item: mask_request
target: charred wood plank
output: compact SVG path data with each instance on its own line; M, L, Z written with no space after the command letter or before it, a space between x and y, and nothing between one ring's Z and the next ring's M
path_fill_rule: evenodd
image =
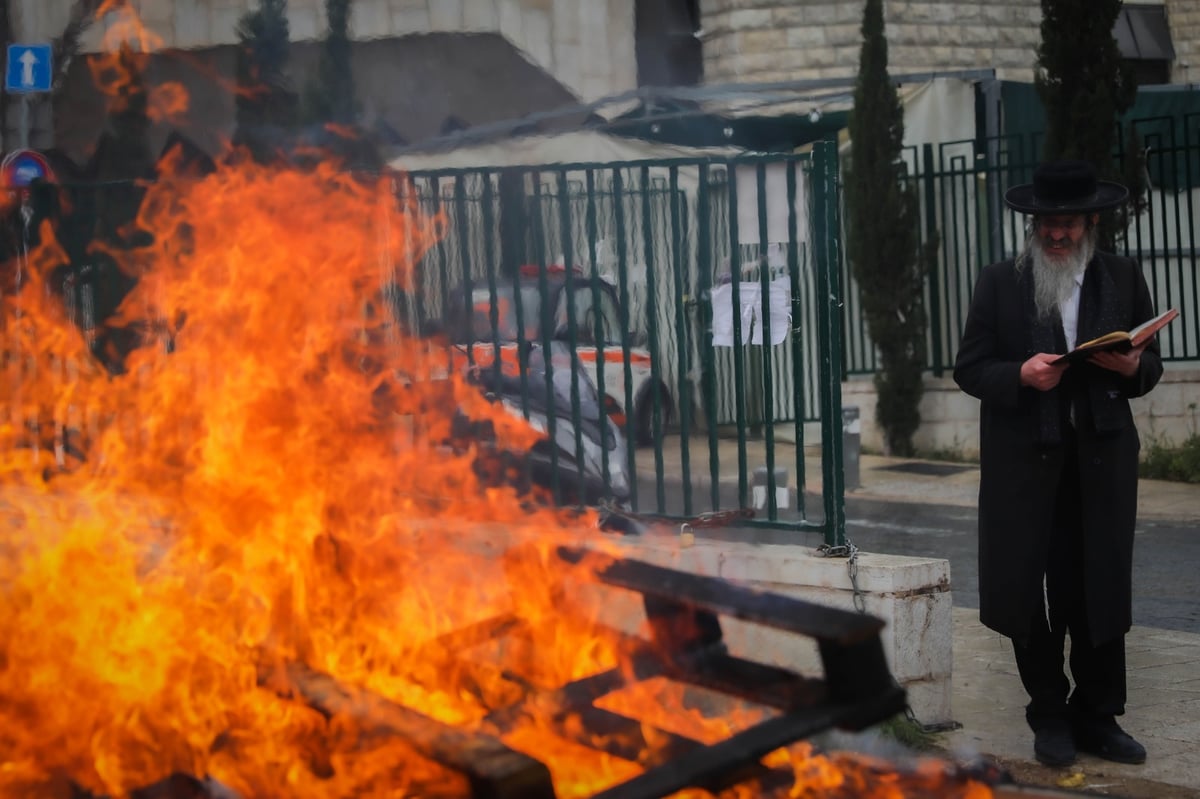
M673 679L785 712L815 706L829 701L830 693L826 682L820 679L804 677L787 670L743 659L720 652L715 652L690 659L686 667L670 671L670 675Z
M572 682L559 688L540 692L529 697L525 701L492 711L486 718L489 723L503 729L511 727L515 721L528 713L530 704L538 709L539 716L549 712L564 712L586 708L596 700L629 684L626 676L616 667Z
M818 641L818 648L825 673L825 680L832 700L836 702L861 704L870 701L872 697L886 697L898 691L903 692L890 671L881 639L877 637L860 641L851 645L835 645L825 641Z
M586 707L558 717L551 722L553 731L559 736L596 750L601 750L621 759L640 764L649 769L660 767L706 746L702 742L648 725L644 722L602 708ZM761 763L750 761L739 764L703 784L706 790L718 792L734 785L752 780L768 781L777 787L784 787L793 776L790 771L785 774L775 774ZM572 715L578 719L579 724L571 723Z
M218 792L211 791L209 781L202 781L190 775L175 773L153 784L132 791L127 795L132 799L218 799ZM107 799L71 784L64 789L46 787L34 794L41 797L64 796L68 799ZM222 787L219 792L222 797L233 797L232 793Z
M596 750L602 750L618 758L652 767L662 764L702 746L698 741L659 729L633 718L592 706L563 714L553 720L555 733L564 738ZM582 725L570 724L571 716L578 718ZM649 740L646 734L649 730L652 734Z
M882 620L872 616L825 606L795 598L758 590L717 578L692 574L629 559L616 559L599 569L596 576L606 584L636 591L655 600L656 608L665 611L673 604L734 618L843 645L850 645L878 635L884 626ZM569 562L578 562L586 556L586 551L577 548L561 547L558 555Z
M329 715L342 715L357 720L366 730L402 738L422 755L465 776L475 799L554 799L554 791L550 773L545 765L529 756L512 750L494 737L451 727L401 705L365 691L344 686L332 677L300 663L289 663L286 674L295 689L309 705Z
M506 613L489 618L446 633L435 639L435 643L449 651L458 651L472 648L480 644L499 639L525 631L527 626L524 620L511 613Z
M594 795L591 799L652 799L669 795L689 787L718 790L741 780L745 776L741 770L749 763L756 763L767 754L783 746L843 724L848 718L865 713L865 707L826 705L799 712L788 713L762 722L716 744L700 747L674 758L627 781ZM877 702L871 710L885 718L903 708L903 691L898 691L899 706Z

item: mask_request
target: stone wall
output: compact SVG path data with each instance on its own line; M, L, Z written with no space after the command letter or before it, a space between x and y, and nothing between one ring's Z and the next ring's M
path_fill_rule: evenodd
M352 36L359 40L431 32L500 32L529 59L586 101L635 88L637 79L634 45L634 0L385 0L354 0L351 20ZM235 42L237 21L247 11L258 7L258 0L132 0L145 23L166 47L184 48ZM14 0L14 19L19 41L47 41L59 35L66 23L73 0ZM324 32L324 0L288 0L290 35L295 42L319 38ZM99 50L105 26L94 26L85 43L86 49Z
M707 82L754 82L853 77L858 70L863 3L840 0L701 0L705 47L705 74ZM1040 0L885 0L884 12L889 49L889 69L892 74L995 68L1000 79L1031 82L1040 34ZM1181 60L1200 58L1200 7L1192 0L1166 0Z
M1192 0L1165 0L1167 19L1172 31L1173 44L1176 54L1176 60L1172 67L1171 81L1177 83L1200 83L1200 4Z
M1200 370L1193 364L1177 364L1169 363L1159 384L1150 394L1132 401L1131 405L1145 452L1150 444L1177 445L1193 435L1200 434ZM979 402L963 393L950 377L940 378L927 377L920 409L922 423L914 437L914 445L923 453L951 453L973 459L978 457ZM875 393L872 378L866 377L843 382L842 405L859 407L861 422L861 445L864 450L882 453L882 437L875 421Z

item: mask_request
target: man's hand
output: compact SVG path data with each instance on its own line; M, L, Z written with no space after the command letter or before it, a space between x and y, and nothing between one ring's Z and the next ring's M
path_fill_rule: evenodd
M1046 391L1055 387L1059 382L1068 364L1054 365L1050 363L1061 356L1051 353L1039 353L1034 355L1022 364L1020 371L1020 381L1022 386L1028 386L1040 391Z
M1145 345L1122 353L1108 351L1096 353L1089 358L1089 362L1105 369L1116 372L1126 378L1132 377L1137 374L1141 355L1145 348Z

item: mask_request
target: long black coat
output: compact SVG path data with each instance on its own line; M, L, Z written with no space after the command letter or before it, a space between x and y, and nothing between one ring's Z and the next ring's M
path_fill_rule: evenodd
M1024 637L1041 595L1056 494L1064 461L1064 446L1040 444L1039 417L1040 391L1020 385L1020 365L1033 354L1034 315L1025 281L1032 280L1032 268L1018 271L1011 260L986 266L979 275L953 374L957 383L967 393L981 400L979 527L979 581L981 622L1008 637ZM1089 625L1095 643L1102 643L1127 632L1131 625L1131 569L1137 497L1137 468L1140 443L1127 400L1151 391L1163 373L1157 343L1142 354L1138 373L1129 379L1087 363L1069 366L1073 379L1090 383L1091 411L1077 429L1084 549L1082 553ZM1083 342L1111 331L1096 329L1102 302L1115 306L1104 310L1103 317L1124 321L1127 331L1155 315L1152 300L1141 270L1133 259L1098 253L1087 268L1081 293L1076 342ZM1107 420L1098 432L1094 419Z

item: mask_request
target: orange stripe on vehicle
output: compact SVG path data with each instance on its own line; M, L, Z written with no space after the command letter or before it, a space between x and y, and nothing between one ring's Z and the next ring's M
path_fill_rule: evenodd
M649 367L651 364L651 357L647 354L630 352L628 357L631 364ZM623 351L619 348L607 348L604 350L605 356L605 362L621 362L623 359ZM598 351L594 349L581 350L576 351L581 361L590 362L594 362L598 360Z
M491 345L477 345L472 348L471 358L476 366L485 367L493 365L495 361L495 348ZM500 349L500 358L502 366L519 367L519 354L517 345L511 345L503 344ZM460 371L468 366L472 362L468 358L467 353L464 349L456 348L452 354L452 361L455 368Z

